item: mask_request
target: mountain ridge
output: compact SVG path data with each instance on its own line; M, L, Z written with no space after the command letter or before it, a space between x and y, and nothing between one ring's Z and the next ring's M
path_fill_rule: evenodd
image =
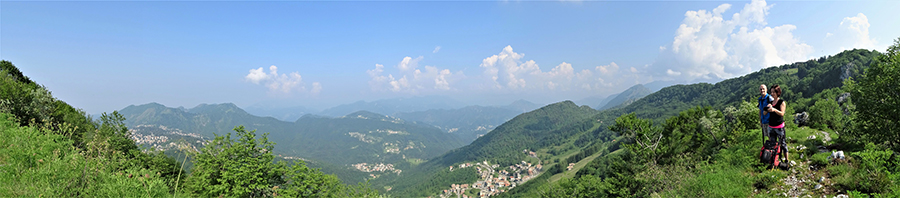
M421 124L367 111L359 111L340 117L325 117L307 114L293 122L286 122L270 117L260 117L250 114L231 103L213 104L202 104L190 109L186 112L176 108L166 107L158 103L149 103L142 105L131 105L121 110L121 114L126 117L126 125L132 129L140 125L162 126L179 130L188 133L196 133L209 139L215 134L224 134L232 130L235 126L242 125L249 130L255 130L261 133L268 133L270 141L276 142L275 151L279 153L338 166L322 169L328 171L344 171L335 173L344 181L354 183L363 179L351 173L360 171L350 168L352 164L362 163L375 164L379 163L392 164L398 171L410 167L409 160L422 160L434 157L452 149L462 146L462 142L455 136L428 125Z

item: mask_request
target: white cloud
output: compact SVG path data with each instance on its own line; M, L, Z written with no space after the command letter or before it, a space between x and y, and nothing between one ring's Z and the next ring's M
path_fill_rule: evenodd
M615 62L613 62L608 65L603 66L599 66L595 67L596 70L602 74L611 74L618 71L619 67Z
M416 57L418 58L412 59L413 58L407 56L398 64L398 68L402 71L406 71L416 69L417 65L418 67L418 62L422 60L423 58L422 56Z
M669 68L666 72L668 75L673 76L680 76L681 74L681 72L677 72L670 69Z
M259 84L260 81L265 80L268 76L263 72L263 68L261 67L257 69L251 69L249 73L245 78L247 80L254 83L255 84Z
M394 66L386 66L375 63L375 67L366 71L370 78L369 83L372 91L413 94L413 95L465 91L480 91L493 94L500 93L560 94L564 93L589 94L593 92L605 92L615 88L619 85L629 86L636 82L648 82L648 77L643 76L633 67L623 72L617 63L611 62L607 65L596 66L580 69L568 62L562 62L544 71L535 60L526 60L524 54L515 52L511 46L506 46L497 54L485 57L479 66L482 70L480 75L468 77L461 72L428 65L418 66L424 58L405 57Z
M263 67L255 69L250 69L248 74L243 78L251 83L258 84L263 83L268 88L270 92L285 93L290 93L293 91L306 91L305 85L302 81L302 77L299 73L295 72L288 74L278 74L278 67L273 65L269 67L269 73L263 72ZM321 86L319 82L313 82L313 89L310 93L316 94L321 90Z
M876 39L869 36L869 28L871 25L868 21L867 16L862 13L858 13L856 16L846 17L840 22L838 27L834 33L826 33L825 42L825 49L829 51L829 53L837 53L844 50L855 49L885 50L887 46L880 45Z
M699 78L727 78L745 74L762 68L805 60L813 52L813 48L793 36L792 32L796 27L789 24L769 28L766 19L768 11L773 6L768 4L763 0L754 0L750 3L745 4L741 11L733 14L730 19L725 19L722 14L731 8L731 4L722 4L711 11L701 10L686 12L682 23L677 30L671 46L660 48L662 52L654 64L650 66L650 72L661 77L670 76L679 76L688 80Z
M436 46L434 50L433 49L433 53L437 53L441 50L441 46Z
M413 59L410 57L403 58L397 65L397 73L393 74L384 74L384 66L380 64L376 64L374 69L366 71L370 78L369 85L373 91L385 91L409 93L416 94L426 92L431 92L453 90L452 85L466 76L461 71L454 73L447 69L440 69L434 66L424 66L424 70L417 69L418 63L424 57L420 57Z
M512 46L506 46L499 54L490 56L482 60L480 67L484 69L485 78L491 85L494 89L516 91L550 90L555 91L584 90L592 90L612 86L612 83L603 81L603 76L611 77L617 73L619 66L615 63L610 63L609 65L597 66L592 70L584 69L577 72L571 63L564 62L560 63L548 71L544 72L536 62L532 60L524 60L524 54L514 52ZM595 78L594 70L602 76Z

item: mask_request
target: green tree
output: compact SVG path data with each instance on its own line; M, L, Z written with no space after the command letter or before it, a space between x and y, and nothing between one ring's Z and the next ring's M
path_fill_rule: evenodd
M305 166L303 161L298 161L290 167L290 169L285 176L284 190L279 194L288 197L342 197L340 193L343 190L341 182L335 175L327 175L315 169L309 168Z
M234 127L237 139L232 139L232 133L221 136L216 135L215 139L205 146L195 158L194 167L186 182L186 187L198 195L209 197L214 197L223 195L227 197L253 197L274 196L275 186L284 183L283 176L287 170L283 164L273 164L274 157L271 153L275 143L267 141L266 134L256 140L255 130L247 132L243 126Z
M648 159L652 161L658 160L661 154L660 150L665 150L664 148L660 148L663 141L663 134L658 127L654 127L650 120L637 118L634 112L616 118L614 125L609 127L609 129L618 133L622 136L626 137L629 141L625 146L636 154L641 159Z
M859 140L875 142L879 144L885 143L895 150L900 150L900 133L896 130L900 129L900 87L897 86L897 82L900 81L900 37L887 50L883 55L877 57L875 61L858 80L858 82L848 82L857 112L855 123L856 125L855 130L851 130L849 134L852 136L862 138Z
M285 161L274 162L275 158L272 153L275 143L267 140L267 132L257 139L255 131L248 131L242 126L234 127L235 139L230 132L224 136L217 136L194 157L194 168L185 185L188 190L197 195L208 197L224 196L229 197L274 197L278 196L293 197L373 197L378 196L377 192L363 185L347 187L343 185L339 179L333 175L327 175L316 169L309 168L301 161L293 162L293 166L288 166Z
M809 116L809 121L812 126L820 128L831 128L837 130L843 127L841 120L844 116L839 105L835 100L827 99L817 100L814 105L809 108L810 113Z

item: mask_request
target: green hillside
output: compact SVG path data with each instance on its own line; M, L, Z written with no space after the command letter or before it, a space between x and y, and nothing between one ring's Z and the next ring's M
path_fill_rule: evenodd
M562 143L570 137L593 127L595 123L584 120L597 113L597 111L587 106L578 106L570 101L564 101L546 106L536 110L517 116L513 119L499 126L491 132L476 140L471 144L455 150L441 156L429 163L439 165L452 165L460 162L489 160L498 163L502 166L517 163L526 156L520 151L525 150L536 150Z
M337 175L346 182L351 183L372 179L368 174L394 174L406 170L414 164L442 154L464 144L456 136L427 125L408 122L400 119L365 111L361 111L337 118L306 115L293 122L285 122L269 117L260 117L251 115L234 105L229 103L208 105L204 104L185 110L167 107L154 103L125 107L121 112L127 118L126 122L130 127L147 126L162 127L194 134L207 138L227 133L235 126L241 125L250 130L265 131L276 144L275 151L285 157L297 157L309 161L311 166L322 168L323 171ZM374 172L364 172L353 166L362 163L367 165L390 164L391 169Z
M134 127L140 125L160 125L185 131L198 134L204 137L211 137L217 133L220 135L231 131L234 126L240 125L244 125L251 129L270 132L287 130L290 126L289 122L285 122L269 117L262 117L254 116L242 110L235 105L230 103L216 104L202 104L190 109L184 110L176 108L167 107L157 103L150 103L141 105L131 105L119 111L126 119L126 124L130 127Z
M833 56L775 67L713 84L674 85L649 95L623 108L605 111L594 116L597 120L615 124L608 128L624 137L623 148L611 147L597 152L601 155L580 169L572 179L563 179L556 183L531 182L503 195L515 197L773 197L809 195L813 196L847 194L862 198L870 193L893 197L900 193L900 174L896 174L900 159L887 148L898 150L895 133L866 129L873 125L887 126L888 131L896 130L896 121L883 117L877 122L856 119L859 101L870 101L864 96L868 93L879 93L878 103L868 105L885 107L879 113L897 111L897 88L840 83L846 79L854 79L866 83L888 83L897 78L897 48L895 44L893 57L869 50L849 50ZM769 170L755 159L762 141L759 132L757 110L752 103L758 95L756 88L760 84L778 84L785 88L785 100L790 101L786 114L791 160L796 163L791 171ZM793 114L802 111L810 112L809 126L798 126L790 122ZM846 151L850 160L836 161L827 159L830 152L821 153L820 149ZM846 92L852 93L853 99L838 103L839 96ZM878 64L880 69L875 73L868 67ZM880 87L878 92L858 91Z
M761 142L758 130L756 110L749 102L756 101L758 84L779 84L785 89L785 100L791 101L785 120L791 121L794 112L810 111L810 124L829 133L789 124L789 131L798 130L788 136L796 140L791 144L804 145L805 149L793 148L795 153L805 153L802 161L797 154L790 157L803 163L816 153L816 146L846 145L847 150L862 150L862 146L838 139L822 143L821 139L805 140L811 135L839 137L838 131L849 131L848 119L827 114L840 112L841 108L851 108L851 104L824 103L820 101L835 101L841 93L851 91L838 82L850 78L858 78L881 53L865 50L849 50L833 56L770 68L714 84L705 83L670 86L619 108L598 112L575 113L572 103L562 102L518 116L467 146L452 151L423 165L404 182L393 183L394 196L433 196L451 184L473 183L478 179L465 177L462 173L446 172L446 166L467 162L488 161L502 166L529 159L521 150L535 150L547 169L540 176L500 195L505 197L570 196L583 197L658 196L665 192L663 197L680 196L728 196L773 195L778 192L802 189L795 186L774 185L786 177L800 178L795 174L761 172L760 165L752 160ZM635 151L635 138L641 138L633 131L639 129L650 135L661 137L659 151L648 154ZM716 183L692 184L711 177L717 177ZM806 172L807 176L829 174L829 172ZM758 190L777 189L761 193L752 193L754 189ZM849 189L841 187L829 187L824 189ZM573 170L566 170L569 163L573 164ZM759 180L768 176L778 179ZM732 190L721 193L717 189ZM552 139L543 134L554 134Z
M634 112L638 117L653 119L657 121L674 116L680 112L696 106L710 106L717 109L722 109L728 106L738 106L742 101L755 102L759 94L757 89L760 84L772 85L777 84L784 88L784 98L789 101L795 101L791 107L797 112L802 112L810 106L809 101L816 94L828 89L841 87L843 78L838 74L848 71L850 77L857 77L860 71L869 66L880 53L873 51L859 49L845 51L835 55L818 59L767 68L757 72L734 78L724 80L715 84L703 83L688 85L676 85L664 88L637 101L620 110L608 112L612 118L623 114Z
M589 118L599 112L587 106L578 106L570 101L564 101L546 106L530 112L522 114L499 126L489 133L479 138L469 145L451 151L418 166L410 174L400 178L396 181L388 183L396 191L393 195L404 197L429 196L437 193L451 184L461 184L474 182L476 178L468 177L459 171L447 172L447 167L464 163L476 163L485 161L503 167L518 164L522 161L528 161L533 164L552 164L552 160L559 160L555 156L562 153L571 153L585 146L589 141L576 141L580 139L594 139L601 135L597 132L602 126ZM537 158L529 157L523 150L536 151Z
M849 195L853 197L899 197L900 189L900 136L897 132L900 113L900 90L895 84L900 77L900 39L886 53L864 50L851 50L813 60L777 66L713 84L707 83L670 86L640 98L642 87L617 96L631 97L620 106L600 111L565 100L511 118L466 146L458 136L431 125L479 125L483 122L500 120L502 112L471 108L417 112L401 115L420 118L416 122L362 110L339 117L304 116L292 122L251 115L231 103L203 105L188 109L167 107L154 103L127 107L96 119L52 96L46 88L30 80L7 60L0 63L0 197L168 197L247 197L251 196L350 197L378 196L374 189L396 197L458 196L541 197L788 197ZM791 170L772 169L757 159L761 142L755 100L759 84L782 85L788 106L785 114ZM810 119L792 124L794 113L807 112ZM842 150L846 158L834 159L829 156ZM365 185L345 185L340 183L369 182Z
M228 132L205 143L200 152L184 149L191 158L192 170L189 174L183 169L187 157L178 161L155 149L143 150L139 146L153 145L151 143L138 145L132 138L137 137L126 126L124 117L117 112L103 113L96 121L82 111L52 96L46 88L32 81L18 70L11 62L3 60L0 64L0 146L0 185L0 197L262 197L378 197L377 192L364 185L343 185L334 175L326 175L315 169L308 168L302 161L286 160L276 161L272 151L272 144L263 134L257 139L255 131L246 131L243 126L233 128L234 133ZM187 115L150 104L142 114L146 119L153 119L154 113ZM143 126L140 130L151 134L172 132L165 129ZM188 115L174 119L164 119L176 121L184 120ZM139 140L159 140L159 136ZM199 140L187 134L188 139Z

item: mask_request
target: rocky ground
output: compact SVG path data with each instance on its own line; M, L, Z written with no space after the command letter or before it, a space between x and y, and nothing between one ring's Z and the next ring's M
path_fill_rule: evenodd
M846 192L842 192L835 189L826 170L820 168L812 165L810 156L796 155L802 157L791 157L795 159L788 162L792 165L788 175L780 181L778 185L766 192L758 192L763 194L774 195L778 197L839 197L847 197ZM818 149L818 152L831 152L831 150L820 147L818 148L808 148L799 144L795 144L789 148L791 153L801 153L806 149ZM818 131L817 133L825 145L833 140L828 132ZM815 135L811 135L804 141L815 141L819 139Z

